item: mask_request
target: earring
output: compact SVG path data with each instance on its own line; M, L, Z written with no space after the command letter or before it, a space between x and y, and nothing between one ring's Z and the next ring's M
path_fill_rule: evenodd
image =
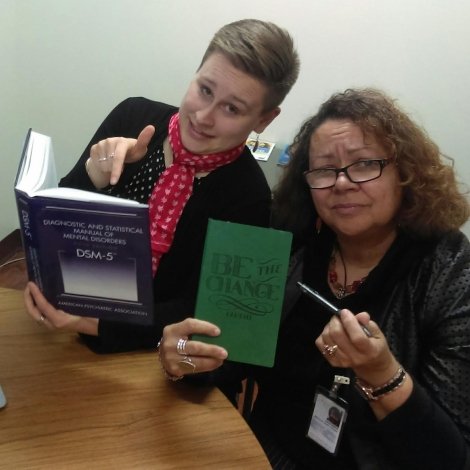
M317 235L318 234L319 234L321 230L322 226L322 219L319 217L317 217L315 225Z
M257 151L259 144L259 135L258 133L256 139L253 149L253 153Z

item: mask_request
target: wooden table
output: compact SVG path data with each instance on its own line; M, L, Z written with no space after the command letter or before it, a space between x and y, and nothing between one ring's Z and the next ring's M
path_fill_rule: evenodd
M96 355L79 343L76 335L65 333L52 333L43 326L34 322L24 311L21 291L0 288L0 382L9 404L0 411L0 469L74 469L78 468L121 469L195 469L199 468L234 469L266 469L271 468L260 446L239 413L218 390L195 388L180 382L172 383L165 379L158 365L156 353L134 353L111 355Z

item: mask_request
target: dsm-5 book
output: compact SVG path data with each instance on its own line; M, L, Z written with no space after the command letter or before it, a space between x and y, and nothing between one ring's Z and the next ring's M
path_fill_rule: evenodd
M30 130L27 133L14 188L29 279L37 284L49 302L57 308L72 314L132 323L149 324L153 321L153 290L148 205L99 193L58 186L51 137Z

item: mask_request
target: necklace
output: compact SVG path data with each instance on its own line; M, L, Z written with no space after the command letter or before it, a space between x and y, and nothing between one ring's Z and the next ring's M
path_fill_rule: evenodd
M348 295L355 293L361 284L363 283L367 276L355 281L348 285L347 282L347 271L345 262L341 251L339 246L335 246L335 248L330 259L328 274L329 282L333 290L334 295L339 299L341 299ZM344 280L342 284L338 282L338 275L336 271L336 252L338 253L341 261L344 273Z

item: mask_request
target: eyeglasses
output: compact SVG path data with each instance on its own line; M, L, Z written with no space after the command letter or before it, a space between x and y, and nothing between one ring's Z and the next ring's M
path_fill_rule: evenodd
M384 168L395 160L393 157L388 159L379 159L361 160L341 168L327 168L308 170L303 172L304 177L308 185L312 189L324 189L332 187L335 185L337 178L340 173L344 173L351 182L356 183L361 183L373 180L379 178L382 174Z

